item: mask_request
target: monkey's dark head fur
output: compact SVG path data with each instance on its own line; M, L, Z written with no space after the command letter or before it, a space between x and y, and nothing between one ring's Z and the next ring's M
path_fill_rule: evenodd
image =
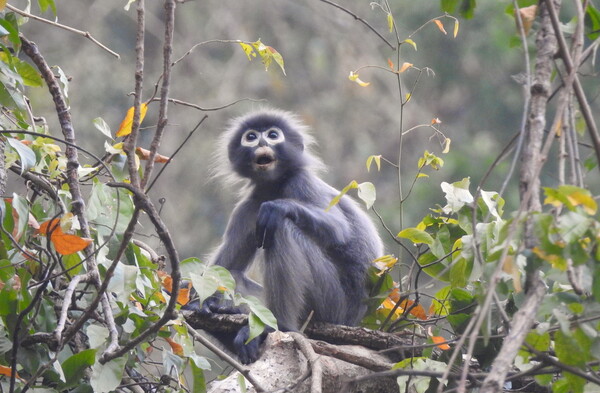
M226 157L231 166L225 171L217 169L217 173L233 173L254 183L279 182L286 178L289 174L296 173L300 170L307 170L312 171L321 167L321 161L311 153L311 147L314 143L312 136L307 132L307 127L298 120L297 116L289 112L273 109L267 109L254 112L232 120L227 130L222 137L222 150L219 154L217 165L224 169L223 161Z

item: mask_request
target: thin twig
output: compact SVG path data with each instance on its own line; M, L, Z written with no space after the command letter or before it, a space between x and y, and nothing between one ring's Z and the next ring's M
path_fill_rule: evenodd
M550 18L558 43L560 49L559 53L564 63L569 74L574 74L573 86L575 94L580 105L580 109L583 118L588 128L596 156L597 161L600 163L600 135L590 106L573 64L580 64L574 62L569 53L565 38L562 32L560 23L556 10L552 1L544 0L549 12ZM597 166L600 170L600 165Z
M84 31L76 29L72 27L68 26L34 15L19 9L6 3L5 7L16 13L26 17L69 31L83 36L87 38L104 50L114 56L118 59L120 59L120 55L107 47L94 38L89 32Z
M144 175L140 185L143 190L150 180L152 175L152 171L155 163L155 158L161 143L162 139L168 120L168 101L172 67L171 62L174 25L176 4L175 0L166 0L164 4L165 12L165 29L163 49L163 64L162 83L160 95L160 99L159 116L157 125L153 139L150 146L150 154L144 170Z
M244 101L259 102L266 102L266 99L259 99L245 98L239 99L227 104L217 107L202 107L196 104L191 103L173 98L169 98L168 101L176 105L180 105L193 108L204 112L208 112L222 110ZM153 98L149 101L160 101L160 98Z
M188 135L184 140L178 147L173 154L170 155L168 160L162 167L157 175L150 184L145 192L147 193L151 190L153 186L167 167L182 148L183 148L194 133L207 118L209 116L205 115Z
M396 47L391 43L373 27L366 21L351 11L338 4L333 2L329 0L321 0L321 1L341 10L352 16L356 20L362 23L370 30L374 33L389 46L392 50L396 50Z

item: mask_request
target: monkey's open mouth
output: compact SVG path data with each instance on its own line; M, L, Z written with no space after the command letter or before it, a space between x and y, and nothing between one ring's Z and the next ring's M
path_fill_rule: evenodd
M264 153L264 154L257 155L254 162L256 167L258 170L265 171L275 166L276 161L274 156L273 155L268 153Z

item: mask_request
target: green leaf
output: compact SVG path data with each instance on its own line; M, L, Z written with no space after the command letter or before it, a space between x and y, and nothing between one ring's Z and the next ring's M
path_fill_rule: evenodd
M526 337L526 342L534 348L535 350L543 352L548 350L550 347L551 340L548 332L541 333L541 334L535 331L530 331Z
M210 370L210 366L205 358L199 356L194 353L192 353L190 357L192 361L190 362L192 378L193 388L194 393L207 393L206 384L206 379L204 373L204 368L200 365L198 363L196 359L198 358L203 359L208 365Z
M585 21L586 26L589 31L587 34L588 39L592 40L596 40L600 35L600 12L592 5L594 4L589 4L586 10Z
M20 239L26 229L28 223L29 217L29 206L28 201L24 198L15 193L13 193L12 205L13 211L17 213L18 217L18 221L14 224L17 229L17 232L15 236L16 239Z
M455 13L456 8L458 4L458 0L441 0L441 10L444 12L451 14Z
M466 286L468 279L470 275L469 262L463 258L459 258L459 259L453 262L450 267L450 274L449 272L450 283L452 287L462 287Z
M61 364L65 379L64 385L61 386L61 390L69 389L77 386L83 380L87 368L95 364L95 357L97 350L95 349L87 349L71 356Z
M265 324L253 313L248 314L249 332L249 336L245 343L246 345L255 338L262 334L265 328Z
M92 348L98 348L106 344L109 337L109 332L107 328L100 325L92 324L87 327L86 332L89 342L89 346Z
M358 185L358 196L365 204L367 209L370 209L373 205L376 199L376 190L374 185L370 182L363 182Z
M431 245L435 240L427 232L414 228L406 228L397 234L397 237L401 238L405 238L409 240L415 244L420 244L425 243L423 244Z
M62 69L58 66L54 66L51 68L55 68L59 76L59 84L61 88L66 104L68 105L70 104L69 93L69 79L65 74Z
M470 193L469 188L470 182L469 178L465 178L460 181L450 184L446 182L441 182L441 187L446 195L447 205L442 209L445 214L457 213L465 204L473 203L474 199Z
M36 160L36 155L30 147L25 145L18 140L14 138L7 137L6 139L11 147L15 150L19 157L21 164L21 174L22 174L30 169L35 166Z
M92 375L90 381L90 383L95 393L107 393L116 389L120 384L123 377L124 368L129 356L125 355L114 359L104 364L97 362L92 366Z
M112 277L108 285L107 290L115 294L117 299L118 300L123 303L127 302L132 292L136 290L136 281L138 276L139 270L137 266L130 265L126 265L120 262L119 261Z
M19 50L21 43L19 36L18 25L16 22L12 24L10 20L0 18L0 25L6 33L2 35L8 35L8 38L16 52Z
M96 129L100 131L103 134L112 140L112 132L109 125L100 117L96 117L98 118L93 119L93 123Z
M228 270L222 267L215 265L206 266L203 271L196 273L190 273L190 277L193 287L197 292L201 303L207 298L214 294L221 287L222 287L231 292L235 289L235 281Z
M251 312L262 324L267 325L273 328L277 329L277 321L275 317L271 311L263 305L259 299L251 295L247 295L242 298L241 302L249 306Z
M34 87L39 87L43 86L43 81L40 74L34 67L27 63L19 60L14 62L14 66L16 71L21 77L24 85Z

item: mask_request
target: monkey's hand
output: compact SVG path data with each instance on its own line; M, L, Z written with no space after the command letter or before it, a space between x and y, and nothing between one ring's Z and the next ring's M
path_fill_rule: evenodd
M256 241L257 247L267 249L273 247L275 236L275 232L277 229L286 218L290 219L294 222L296 222L298 218L298 213L293 205L286 201L277 200L262 202L258 213L256 225Z
M234 306L233 301L224 299L222 295L217 293L207 298L203 301L201 305L198 301L190 302L182 308L193 310L205 314L217 313L220 314L239 314L244 313L240 307Z

